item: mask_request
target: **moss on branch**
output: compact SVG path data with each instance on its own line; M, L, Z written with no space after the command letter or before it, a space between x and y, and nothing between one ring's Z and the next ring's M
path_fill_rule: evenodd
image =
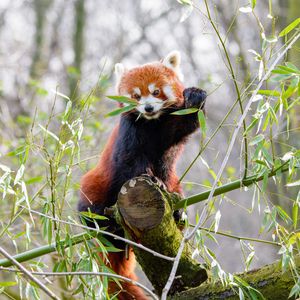
M183 237L182 233L178 228L173 217L173 211L169 202L172 197L169 193L160 190L157 184L155 184L147 177L137 177L124 184L119 195L117 205L119 213L117 217L119 222L125 230L127 238L141 243L151 249L167 256L175 257ZM198 262L192 259L191 244L187 243L182 255L174 283L170 292L181 291L189 287L197 286L207 279L206 271L202 268ZM138 261L158 294L160 294L170 274L173 262L156 257L138 248L133 248Z

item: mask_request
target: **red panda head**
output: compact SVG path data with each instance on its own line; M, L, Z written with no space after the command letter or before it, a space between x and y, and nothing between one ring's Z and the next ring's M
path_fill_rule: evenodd
M155 119L159 117L165 108L172 106L179 107L183 105L183 92L184 88L182 82L181 83L182 75L180 69L180 63L181 59L179 51L173 51L160 61L146 64L129 70L126 70L122 64L116 64L115 69L117 80L117 91L119 95L127 96L137 100L138 104L135 110L147 119Z

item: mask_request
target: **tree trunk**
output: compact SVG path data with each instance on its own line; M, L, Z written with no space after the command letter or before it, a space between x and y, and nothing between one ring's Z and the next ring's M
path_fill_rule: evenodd
M35 25L34 48L34 52L31 65L30 74L31 78L35 79L39 79L41 75L43 68L43 62L42 55L44 43L45 36L44 27L45 29L46 15L47 11L51 3L51 1L47 0L36 0L33 2L35 14L36 21L35 19Z
M123 186L119 194L117 205L117 220L122 226L128 239L138 242L147 247L166 256L175 257L183 237L182 233L175 223L173 216L173 208L175 204L179 199L178 194L171 194L162 189L147 176L141 176L128 181ZM174 282L170 292L171 298L175 300L183 299L196 300L207 299L239 299L237 287L235 291L229 286L224 286L219 282L213 284L210 282L204 282L207 278L207 273L191 256L191 245L187 243L182 255ZM275 300L279 300L288 299L289 294L291 289L295 283L292 274L288 271L282 274L280 263L277 262L257 270L241 274L237 274L237 276L254 288L261 292L266 299ZM139 248L133 248L138 261L154 287L157 294L161 294L162 290L166 283L171 271L172 266L174 262L162 259ZM300 266L300 258L296 258L296 264Z
M78 93L78 85L81 75L81 68L84 51L85 46L84 35L84 30L86 18L86 13L84 0L77 0L74 4L75 11L74 28L73 42L74 58L73 66L69 70L69 76L70 96L73 101L73 104L76 104Z

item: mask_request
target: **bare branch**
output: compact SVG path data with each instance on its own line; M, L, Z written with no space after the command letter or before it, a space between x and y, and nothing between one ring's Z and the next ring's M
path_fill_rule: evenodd
M32 272L30 273L39 276L46 276L44 277L53 276L58 276L56 277L63 276L75 276L73 275L80 276L103 276L120 279L130 283L137 286L141 288L145 291L154 299L159 300L159 298L148 288L142 284L136 281L126 277L116 274L105 272L94 272L82 271L79 271L75 272ZM0 265L0 270L11 272L22 273L27 274L22 270L20 271L12 268L8 268L2 267Z
M1 247L0 248L0 253L12 262L12 264L16 266L21 272L38 286L40 287L40 289L44 291L51 299L59 300L61 299L57 296L40 281L37 279L24 267L8 253L7 254L6 250Z
M96 228L91 227L62 220L58 219L34 210L30 209L30 212L47 218L60 223L69 225L74 226L85 229L89 231L93 231L106 235L110 236L117 240L120 240L131 245L139 248L154 255L155 256L169 261L173 261L176 259L175 258L167 256L164 255L152 250L152 249L146 247L141 244L132 241L109 232ZM23 208L29 210L26 206L20 206Z

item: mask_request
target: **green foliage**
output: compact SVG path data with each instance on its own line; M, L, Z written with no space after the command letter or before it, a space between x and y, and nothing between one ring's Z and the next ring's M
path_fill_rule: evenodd
M277 35L272 22L273 32L266 37L266 31L255 13L257 1L249 1L248 6L239 8L241 12L254 17L258 24L258 34L261 38L261 50L248 49L259 63L252 82L245 80L245 85L239 83L229 56L226 43L210 14L206 0L208 18L219 40L234 87L237 100L212 135L209 129L203 112L195 108L183 109L172 114L180 116L196 112L202 132L201 149L191 165L199 159L209 173L208 178L202 179L206 187L212 187L215 182L217 187L215 195L207 204L205 213L195 218L203 225L196 233L194 256L204 260L211 274L211 281L220 281L225 285L230 285L240 299L264 299L263 295L241 279L223 270L216 255L209 247L209 242L218 243L218 234L239 240L246 271L251 269L257 249L246 241L263 243L278 247L282 271L292 270L296 283L290 292L291 297L300 295L300 275L294 259L299 253L300 242L299 227L300 182L299 177L300 153L298 117L300 101L300 69L286 59L274 68L261 89L255 94L256 84L261 81L284 42L277 38L293 34L300 23L299 17ZM18 133L13 140L8 137L2 137L0 173L0 217L0 244L10 249L12 254L21 254L26 268L36 272L45 272L50 269L54 272L69 272L84 271L113 273L99 257L107 258L107 253L119 251L102 235L85 234L86 229L81 227L76 207L79 189L79 175L97 155L89 156L87 150L99 145L102 132L106 129L102 107L102 96L109 84L109 76L102 75L97 85L100 96L93 90L90 94L82 95L75 101L58 90L51 94L38 80L30 80L27 87L42 103L52 96L53 104L50 113L43 111L40 106L30 114L22 112L16 117ZM234 124L239 121L250 94L254 93L251 115L246 120L242 135L244 146L243 177L235 166L226 166L227 177L219 177L212 162L205 160L202 154L229 117ZM222 202L229 197L227 192L242 188L253 193L250 213L256 207L260 208L263 201L262 218L259 234L270 233L272 241L238 236L218 231L222 221ZM66 299L109 299L107 289L110 276L76 276L71 274L59 279L52 287ZM25 282L23 275L5 272L0 281L0 294L7 292L18 285L22 298L42 299L38 286L31 282ZM126 105L104 115L110 117L133 110L137 104L136 100L121 96L106 96L110 99ZM183 207L208 199L210 189L176 204ZM200 10L191 0L177 0L185 8L181 21L186 20L194 10ZM80 214L82 218L101 219L105 217L88 212ZM69 67L67 71L73 79L81 75L76 67ZM238 117L232 117L235 106L240 106ZM187 186L193 190L197 182L189 182ZM9 125L3 125L2 132L10 131ZM271 184L279 197L274 199ZM282 202L282 198L287 198L288 205ZM234 20L226 35L235 25ZM1 82L0 93L5 89Z
M101 124L95 126L94 121L87 118L91 112L91 105L95 100L93 93L82 98L75 107L69 97L60 92L54 91L52 112L46 119L43 112L38 109L33 117L20 115L17 120L25 128L24 135L17 141L5 141L5 150L1 158L0 171L1 213L0 234L1 246L8 247L15 246L11 254L24 253L25 261L32 258L24 265L32 271L44 272L50 269L54 272L97 271L113 272L99 259L99 253L106 257L108 251L114 252L118 250L104 236L98 236L95 241L89 242L90 238L85 235L79 240L76 233L87 231L79 228L80 222L76 207L78 199L78 179L79 168L83 167L89 159L84 152L84 162L82 162L82 146L97 141L87 138L94 131L99 131ZM102 280L100 276L73 276L59 277L59 285L64 286L63 294L70 299L76 295L82 299L90 299L107 297L106 293L109 277ZM27 286L19 293L24 297L32 299L43 299L38 287L32 282L25 283L23 276L15 276L5 271L5 281L0 283L0 293L6 293L8 287L19 286ZM48 91L42 94L43 89L38 82L31 82L37 96L51 95ZM58 101L64 101L64 109L58 113L54 113ZM85 217L103 220L103 216L87 213ZM36 251L26 254L25 250L31 250ZM49 254L41 260L40 255ZM88 128L88 132L84 132L84 126Z

